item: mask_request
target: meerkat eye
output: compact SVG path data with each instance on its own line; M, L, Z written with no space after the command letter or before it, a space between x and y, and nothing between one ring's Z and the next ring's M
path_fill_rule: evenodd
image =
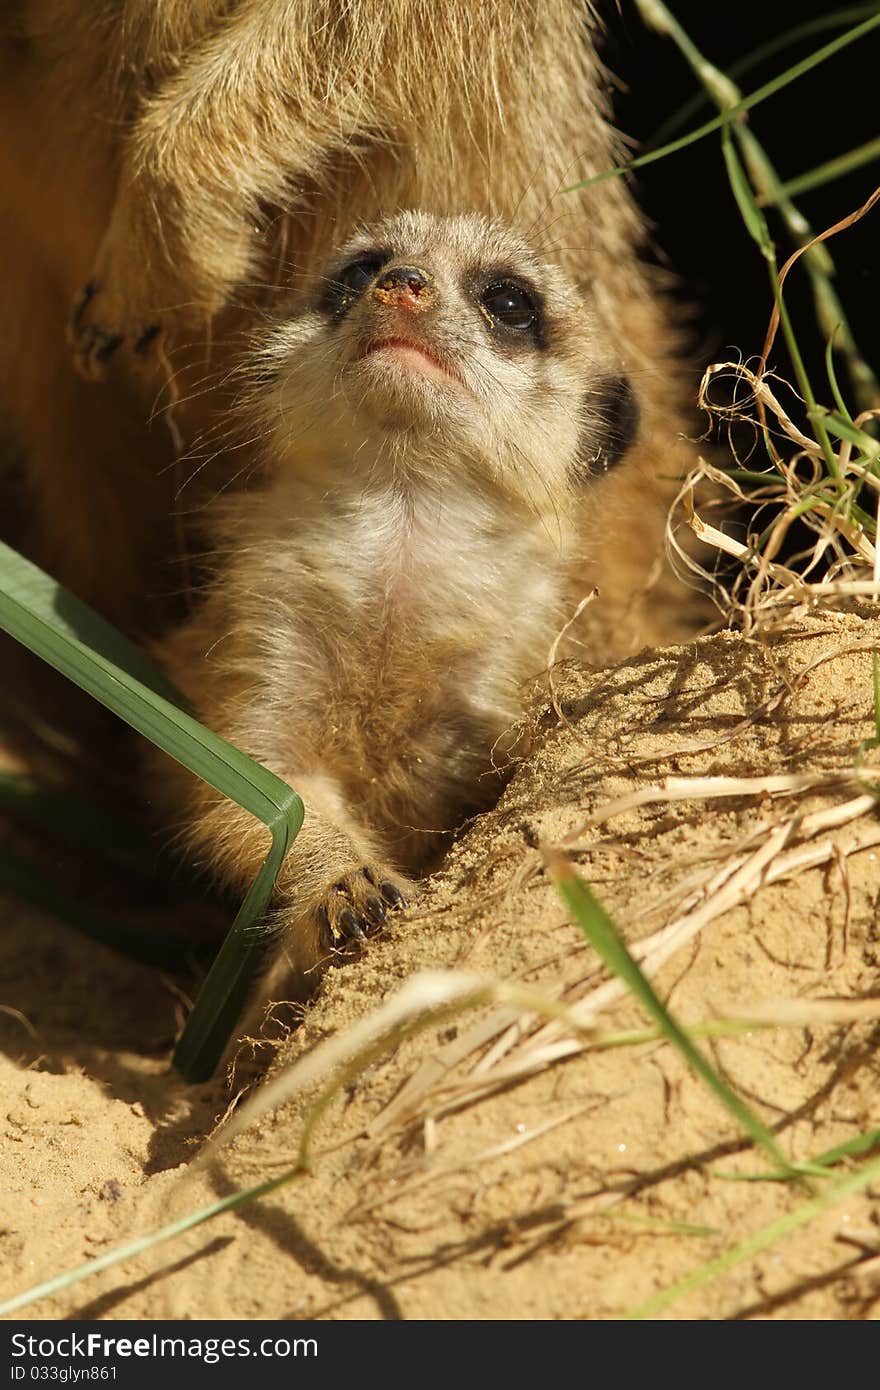
M355 294L360 294L375 277L385 264L388 257L381 253L374 253L359 257L343 268L336 277L338 284L345 290Z
M508 328L523 332L534 329L538 322L538 307L532 295L521 285L513 281L503 280L489 285L480 296L480 302L494 321Z
M375 249L361 254L333 273L321 298L320 307L335 316L341 318L389 260L389 253L381 249Z

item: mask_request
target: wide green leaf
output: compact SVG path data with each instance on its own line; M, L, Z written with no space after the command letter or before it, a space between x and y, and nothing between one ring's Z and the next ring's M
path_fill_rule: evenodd
M175 1063L189 1081L204 1079L213 1071L238 1017L264 953L265 938L252 929L264 913L285 856L302 823L304 811L300 797L277 776L200 723L184 706L184 701L143 652L85 604L10 547L0 544L0 627L96 699L196 775L257 817L272 832L267 858L238 913L199 996L176 1053Z

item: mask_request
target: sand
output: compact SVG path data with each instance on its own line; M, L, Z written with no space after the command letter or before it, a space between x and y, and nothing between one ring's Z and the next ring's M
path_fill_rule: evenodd
M518 769L497 808L467 827L417 906L354 962L330 972L297 1030L288 1009L273 1010L260 1048L243 1047L234 1076L187 1088L168 1063L190 983L128 962L61 925L6 902L0 952L0 1293L7 1297L238 1188L277 1175L295 1163L302 1127L317 1090L314 1078L246 1125L246 1107L268 1092L252 1083L254 1054L273 1086L390 1002L422 970L473 972L485 983L484 1001L387 1047L349 1076L314 1134L312 1171L263 1198L21 1312L39 1318L607 1319L622 1315L819 1193L790 1182L730 1180L769 1169L727 1110L665 1041L601 1047L604 1038L646 1026L638 1005L613 985L568 915L547 873L545 849L562 846L637 951L646 948L656 988L679 1020L752 1019L739 1034L702 1038L699 1045L795 1161L805 1161L880 1124L877 1078L880 820L855 768L858 745L873 734L871 647L880 647L880 619L823 612L760 644L730 632L635 657L613 669L557 668L555 699L539 710L537 750ZM872 1318L880 1305L880 1228L870 1189L842 1196L813 1219L660 1311L668 1318ZM548 1005L594 998L590 1035L490 998L493 980L530 988ZM673 925L676 934L655 971L658 932ZM863 780L878 754L865 752Z

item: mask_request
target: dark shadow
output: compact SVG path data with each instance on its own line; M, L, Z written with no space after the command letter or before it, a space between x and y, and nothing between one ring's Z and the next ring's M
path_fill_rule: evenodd
M133 1296L148 1289L154 1284L195 1264L201 1260L217 1253L233 1242L234 1236L216 1237L202 1249L158 1270L133 1283L128 1283L117 1289L100 1296L65 1317L63 1321L79 1322L104 1319L117 1307Z
M383 1320L402 1320L404 1316L399 1304L384 1282L371 1277L355 1267L336 1264L306 1233L296 1219L269 1200L258 1203L249 1203L237 1210L238 1217L244 1224L266 1236L285 1254L289 1256L306 1272L335 1285L354 1285L357 1296L365 1295L373 1300ZM218 1198L231 1195L238 1187L215 1168L213 1179Z
M777 1293L743 1306L737 1310L727 1315L726 1320L747 1320L754 1317L764 1317L811 1292L829 1287L852 1271L860 1264L874 1256L861 1253L845 1261L829 1270L808 1278L797 1280ZM865 1303L873 1302L873 1297L866 1297Z

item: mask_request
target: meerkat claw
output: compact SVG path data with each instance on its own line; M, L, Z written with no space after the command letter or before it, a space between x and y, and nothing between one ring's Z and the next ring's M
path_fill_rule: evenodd
M74 339L82 327L83 316L89 304L98 292L98 283L94 280L90 280L84 287L71 312L70 325L70 334Z
M389 912L406 906L403 895L394 883L368 866L364 866L336 881L316 911L316 918L328 949L344 950L347 945L361 944L370 936L376 935L386 922Z
M160 339L163 326L159 323L136 324L132 327L120 324L119 328L110 328L94 318L95 309L101 308L93 303L102 293L102 283L97 279L92 279L86 284L71 311L68 329L68 340L73 350L77 369L86 379L100 381L107 376L107 363L123 348L128 348L140 365L146 363L152 355Z
M392 908L405 909L408 905L407 900L394 883L384 880L378 885L383 897Z
M141 357L145 356L152 347L162 331L160 324L154 323L144 328L140 334L136 339L133 346L134 353Z

